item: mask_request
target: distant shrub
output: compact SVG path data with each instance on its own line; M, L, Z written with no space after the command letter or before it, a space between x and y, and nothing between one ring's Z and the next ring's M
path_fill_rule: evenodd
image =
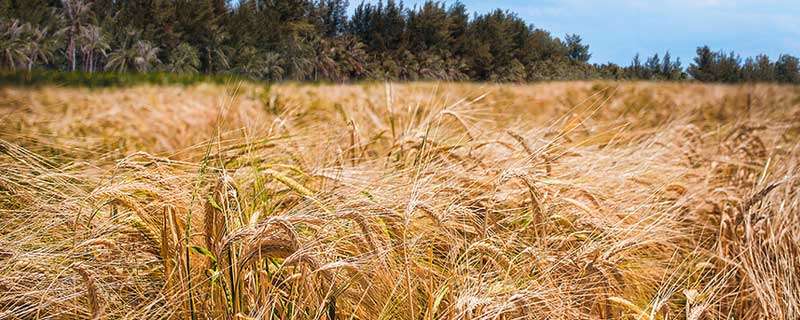
M247 81L246 79L233 75L218 75L184 74L161 72L137 73L97 72L96 73L55 71L51 70L15 71L0 71L0 86L5 85L28 86L52 85L97 87L123 87L144 84L167 85L188 85L200 83L212 83L219 84L237 81Z

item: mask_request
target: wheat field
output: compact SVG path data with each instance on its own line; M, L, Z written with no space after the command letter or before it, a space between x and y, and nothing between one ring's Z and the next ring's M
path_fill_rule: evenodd
M737 86L665 83L572 82L525 85L378 82L346 85L283 84L268 86L241 83L96 89L53 87L0 89L0 319L713 319L799 319L800 307L800 87L769 85Z

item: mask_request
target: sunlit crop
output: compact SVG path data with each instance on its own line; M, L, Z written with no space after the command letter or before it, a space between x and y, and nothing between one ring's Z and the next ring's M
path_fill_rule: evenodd
M0 88L0 318L203 319L797 319L800 309L800 88L791 86L586 82L529 85L493 85L440 83L260 86L244 84L85 89L73 88Z

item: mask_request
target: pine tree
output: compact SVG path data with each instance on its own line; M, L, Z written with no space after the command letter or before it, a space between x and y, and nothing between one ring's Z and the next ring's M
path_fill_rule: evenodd
M589 47L579 35L567 34L562 40L526 22L511 11L497 10L471 16L464 3L429 0L409 9L399 0L361 1L348 18L347 0L71 0L0 0L0 66L11 69L44 67L92 72L102 69L145 72L159 68L161 60L167 62L164 69L174 72L235 73L258 79L330 80L341 81L373 78L414 80L423 79L498 81L610 78L682 80L688 77L679 61L667 51L663 56L656 54L641 61L639 55L625 68L612 64L588 64L591 57ZM764 55L743 59L732 52L715 52L705 46L697 48L697 55L686 71L694 80L723 82L762 81L797 82L797 58L785 54L773 63Z
M755 62L753 80L758 81L764 81L771 82L776 80L775 69L775 64L771 62L767 55L762 54L755 57Z
M712 81L716 80L714 74L713 68L715 63L715 55L707 45L702 47L698 47L696 51L696 56L694 59L694 63L689 66L688 73L695 79L699 81Z
M459 2L454 2L449 8L447 14L448 44L451 53L458 59L462 58L466 53L467 38L467 33L469 29L469 16L465 5Z
M644 68L645 68L644 75L644 79L650 80L655 79L660 79L661 75L661 60L657 52L656 54L646 60Z
M448 27L448 14L444 7L444 5L428 0L420 8L410 11L408 18L408 24L407 29L409 36L409 43L408 48L415 52L422 52L430 50L435 50L439 52L445 51L450 41L450 31Z
M626 68L626 72L627 76L626 77L630 79L645 79L646 77L645 73L645 69L642 64L639 53L637 53L632 60L630 66Z
M320 29L322 35L326 37L330 38L342 35L347 30L347 20L346 11L349 5L348 0L320 0L316 7L316 12L319 17Z
M591 58L591 54L589 52L589 45L583 45L582 40L580 36L575 34L567 34L565 39L567 50L568 57L573 61L577 62L586 63Z
M777 81L785 83L800 83L800 62L797 57L791 56L792 55L783 54L776 60L775 65L775 77Z

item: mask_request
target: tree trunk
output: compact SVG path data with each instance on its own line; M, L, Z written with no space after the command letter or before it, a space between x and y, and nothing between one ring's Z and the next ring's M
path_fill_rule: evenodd
M69 43L67 49L67 58L69 62L71 67L71 71L75 71L76 67L75 54L75 44L74 35L71 31Z
M207 69L209 74L211 74L213 73L213 69L211 59L211 52L209 49L207 52L207 59L208 67Z

